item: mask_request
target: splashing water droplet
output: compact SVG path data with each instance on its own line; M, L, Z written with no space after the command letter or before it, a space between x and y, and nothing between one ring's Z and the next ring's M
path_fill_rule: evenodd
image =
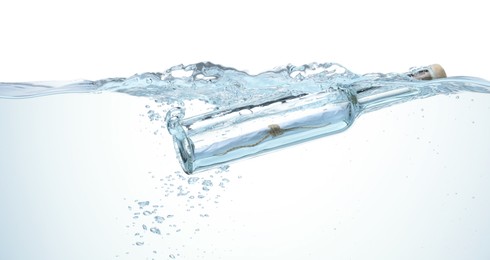
M135 244L138 246L143 246L144 244L144 242L136 242Z

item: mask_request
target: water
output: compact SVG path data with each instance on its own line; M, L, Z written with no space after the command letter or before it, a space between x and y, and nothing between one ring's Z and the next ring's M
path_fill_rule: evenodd
M219 109L242 106L246 104L264 103L287 97L316 93L321 91L341 89L367 89L373 86L381 87L378 91L408 87L420 88L420 93L413 98L420 98L438 94L452 94L464 91L484 93L490 93L489 82L483 79L472 77L452 77L430 81L421 81L409 77L410 72L416 71L422 67L412 67L408 73L374 73L362 75L356 74L336 63L315 63L299 66L290 65L255 75L251 75L246 72L206 62L184 66L180 65L172 67L163 73L147 73L137 74L128 78L112 78L95 81L47 82L21 83L0 83L0 98L13 99L33 98L49 95L73 93L100 93L109 92L124 93L132 96L148 98L161 105L159 112L149 108L147 115L151 121L160 121L168 108L179 106L185 108L187 117ZM394 104L390 101L385 107Z
M64 83L36 83L30 84L14 83L0 83L0 97L9 98L25 98L67 93L86 92L98 93L107 92L125 93L133 96L149 98L157 103L160 111L153 110L148 104L144 107L148 109L146 115L150 121L161 122L165 113L169 132L173 135L182 167L186 173L218 166L242 158L342 131L348 128L360 114L388 107L395 104L439 94L452 94L464 91L483 93L490 93L490 82L482 79L469 77L453 77L427 81L419 80L413 77L426 68L412 68L408 73L395 73L387 74L375 73L364 75L355 74L338 64L330 63L289 66L255 75L210 63L200 63L186 66L176 66L169 69L164 73L145 73L128 78L118 78L95 81L84 81ZM185 195L185 191L180 190L179 195Z
M148 122L148 128L155 138L171 139L165 128L164 116L170 108L178 106L185 108L186 117L232 107L271 101L293 95L309 94L332 89L350 89L355 86L365 88L374 85L392 89L410 86L425 90L411 99L415 99L438 94L452 94L467 91L489 93L489 83L481 79L466 77L455 77L427 82L416 81L403 74L378 74L358 75L337 64L313 64L302 66L289 66L255 75L208 63L203 63L187 66L176 66L163 73L145 73L125 79L121 78L96 81L84 81L65 83L46 83L24 84L0 83L0 96L7 99L43 98L48 95L61 94L88 93L97 94L104 98L105 93L120 93L145 99L142 116ZM225 190L240 178L226 167L214 169L196 176L187 176L176 168L167 167L164 173L154 170L137 174L138 178L146 178L157 195L145 196L127 195L122 203L129 220L116 222L133 237L132 242L134 249L128 249L130 260L136 251L146 249L147 257L167 257L176 258L189 256L191 244L200 239L201 234L211 229L209 220L219 218L213 210L221 205L229 205ZM270 203L268 207L272 208L284 198L275 186L273 193L261 199ZM174 151L166 146L166 158L155 158L154 160L174 161ZM255 183L254 188L257 194L271 188ZM300 218L297 212L290 212L290 216L285 216L275 222L285 221L290 217ZM396 104L399 100L382 104L372 111ZM294 187L283 187L282 194L294 193ZM170 247L168 240L183 241L178 245L187 245L186 249L173 243ZM211 255L210 250L200 248L198 252L203 255ZM226 245L208 245L214 251ZM332 230L342 230L340 220ZM127 252L123 250L116 254L122 259ZM235 229L246 232L244 227L234 226ZM219 229L222 233L229 234L230 230ZM277 244L270 242L272 248L280 248ZM246 234L251 240L254 235ZM253 219L254 215L246 215ZM289 227L294 231L297 227Z

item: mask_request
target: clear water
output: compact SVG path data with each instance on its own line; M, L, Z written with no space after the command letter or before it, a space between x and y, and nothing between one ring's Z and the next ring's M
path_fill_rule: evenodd
M179 107L179 117L191 118L182 123L187 130L175 127L181 122L169 123L169 130L173 133L183 167L187 173L191 173L196 169L203 169L224 164L234 160L298 142L302 139L312 139L341 131L349 127L358 115L390 106L394 104L438 94L452 94L464 91L490 93L490 82L482 79L467 77L454 77L428 81L417 80L408 76L420 68L412 68L408 73L395 73L387 74L375 73L364 75L355 74L338 64L329 63L298 66L289 66L251 76L245 72L209 63L200 63L186 66L176 66L163 73L145 73L128 78L118 78L95 81L85 81L62 83L14 84L0 83L0 97L9 98L29 98L55 94L88 92L93 93L114 92L148 98L160 105L160 111L148 110L147 115L151 121L162 121L167 110L173 107ZM297 129L277 138L262 140L267 131L264 127L251 117L261 117L267 120L274 117L277 122L281 121L291 129ZM312 101L307 103L303 100L295 101L294 107L284 110L278 106L285 101L321 92L321 97L311 96ZM342 118L328 119L320 104L314 100L322 99L321 105L331 104L334 117L345 114ZM345 111L348 106L345 93L352 92L360 106L352 106L353 111ZM287 119L284 114L292 111L305 118L303 124L299 123L298 116ZM187 140L193 136L199 136L194 141L195 149L190 149ZM218 120L206 120L218 114L226 114ZM324 129L311 130L313 125L326 125ZM274 102L278 103L271 108L257 110L257 107L271 106ZM191 117L200 113L202 117ZM299 124L311 127L298 127ZM226 128L225 125L236 126ZM248 134L243 133L247 128Z
M426 82L414 80L402 73L358 75L337 64L312 64L301 66L289 66L251 76L245 72L208 63L202 63L186 66L176 66L163 73L145 73L126 78L109 79L97 81L84 81L60 83L0 83L0 97L7 99L39 98L54 94L85 93L101 94L106 93L121 93L145 99L145 120L149 121L157 137L172 138L166 133L164 120L166 111L175 106L185 107L187 117L226 108L276 100L284 97L333 89L369 88L371 86L381 86L383 91L405 87L418 88L419 92L408 99L395 99L380 104L371 111L405 101L440 94L452 94L466 91L482 93L490 93L490 83L482 79L467 77L454 77ZM135 248L147 248L148 258L173 258L186 257L186 250L182 248L166 246L166 239L185 241L192 238L198 240L200 231L206 228L207 219L213 217L208 214L208 209L224 204L222 198L232 179L236 180L240 178L230 174L228 165L201 175L187 176L181 172L147 172L144 177L150 178L159 195L148 197L143 196L136 198L130 196L123 198L129 218L121 228L126 229L134 237L132 245ZM174 151L171 146L165 153L169 159L174 160ZM114 254L121 258L132 253L133 249Z

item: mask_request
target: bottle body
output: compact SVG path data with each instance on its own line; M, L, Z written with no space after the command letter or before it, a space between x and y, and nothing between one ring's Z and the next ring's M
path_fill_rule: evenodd
M206 168L213 167L246 157L252 156L342 131L348 128L359 113L359 108L355 94L343 89L334 89L317 93L286 97L264 103L243 105L239 107L225 109L185 119L183 110L179 108L169 111L167 115L167 124L169 132L173 135L174 143L180 162L185 172L189 174Z

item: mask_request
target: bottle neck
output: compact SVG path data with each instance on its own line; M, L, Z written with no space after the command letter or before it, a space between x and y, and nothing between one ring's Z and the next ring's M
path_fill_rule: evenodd
M413 86L410 86L398 88L389 88L385 86L380 86L378 87L374 87L367 91L358 92L357 96L357 100L362 112L369 112L373 111L396 104L416 99L420 92L419 89Z
M415 79L415 81L385 83L381 82L374 85L361 85L354 87L358 103L362 112L369 112L393 105L394 104L409 101L422 96L429 96L434 94L432 89L424 87L424 84L416 84L424 81L428 81L440 78L445 78L446 74L443 68L437 64L423 67L415 68L404 74L411 78Z

